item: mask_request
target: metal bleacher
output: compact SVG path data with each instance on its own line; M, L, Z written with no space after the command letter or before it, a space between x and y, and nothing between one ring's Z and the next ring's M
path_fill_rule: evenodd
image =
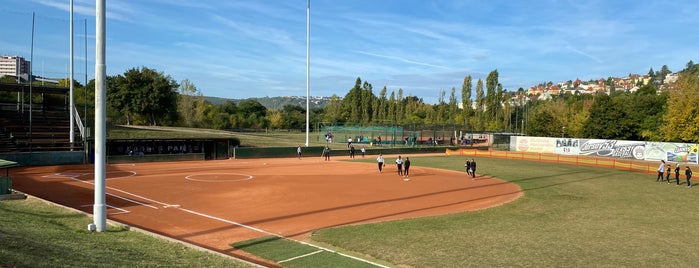
M80 136L79 132L76 127L74 143L70 143L70 115L68 111L33 111L31 114L26 111L22 112L18 111L9 111L6 109L0 109L0 153L13 152L50 151L59 151L82 150L83 145Z

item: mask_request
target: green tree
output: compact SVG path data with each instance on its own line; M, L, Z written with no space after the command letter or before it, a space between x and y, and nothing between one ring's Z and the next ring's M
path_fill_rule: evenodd
M485 96L483 86L483 80L479 79L476 85L476 96L475 100L476 104L475 113L475 117L473 117L473 121L471 124L475 130L483 130L486 121L484 117L485 101Z
M496 116L499 109L499 105L498 98L496 91L499 83L498 78L499 74L498 74L497 70L492 70L489 74L486 79L486 83L485 110L485 118L486 122L493 122L497 120Z
M123 115L126 124L170 125L177 121L177 92L178 84L169 76L146 67L141 68L133 68L127 71L122 75L117 76L113 83L107 85L108 97L107 101L118 111Z
M179 85L178 105L177 108L181 121L181 125L187 127L196 127L198 122L202 121L198 113L197 115L198 106L203 104L199 101L204 99L203 95L199 91L193 83L186 79L181 81Z
M473 111L471 98L472 94L472 77L469 75L464 78L462 86L462 93L461 91L462 99L462 108L463 120L462 122L469 126L468 119L473 115Z
M256 129L264 128L268 126L268 122L266 118L267 112L267 108L260 103L256 100L252 99L246 99L238 102L238 107L239 115L242 116L241 123L241 127L248 128L258 128Z
M595 100L590 109L590 114L587 121L584 123L583 132L584 137L590 138L611 139L625 139L629 138L636 122L631 121L627 121L629 112L623 106L625 98L617 98L613 99L609 96L605 94L598 94L595 98Z

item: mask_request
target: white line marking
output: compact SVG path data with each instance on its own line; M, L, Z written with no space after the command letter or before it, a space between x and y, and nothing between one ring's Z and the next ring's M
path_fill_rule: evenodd
M271 235L290 240L326 251L334 253L379 267L386 268L390 267L357 257L338 252L333 250L298 240L296 240L283 236L261 229L221 218L212 216L191 210L182 208L178 205L168 204L147 198L121 190L115 188L105 187L108 189L120 192L129 195L144 199L148 201L162 205L164 207L174 207L182 211L200 216L211 219L216 220L234 225L256 231L264 234ZM157 210L158 208L153 206L134 201L127 198L122 197L110 194L111 196L146 206ZM56 173L55 176L69 178L76 181L94 185L94 183L77 179L69 176L61 176ZM52 175L47 175L43 177L48 177ZM268 163L264 163L265 166Z
M296 240L267 231L254 227L246 225L232 221L217 217L212 216L187 209L179 208L180 210L197 215L211 219L216 220L235 225L241 227L256 231L264 234L276 236L285 239L290 240L313 247L329 252L338 254L342 256L350 258L383 268L389 268L389 267L367 260L357 257L338 252L330 249L315 245L302 241Z
M324 251L325 250L317 250L317 251L302 255L294 257L291 258L286 260L278 261L278 263L282 263L290 261L297 259L302 258L320 253Z
M217 217L190 210L189 209L179 208L180 210L193 214L212 219L224 222L252 230L262 233L270 235L279 236L279 235L254 227L246 225L232 221Z
M127 198L112 194L108 193L104 193L107 195L130 202L138 204L144 206L154 209L158 209L157 207L140 202ZM116 190L115 188L114 190ZM119 191L118 189L117 191Z
M185 177L186 180L202 182L234 182L241 181L250 180L254 178L253 176L248 174L230 173L203 173L201 174L197 174L189 175ZM218 175L227 175L240 176L244 178L238 179L223 180L209 179L195 179L192 177L201 176L215 176Z
M152 202L157 203L161 205L170 205L150 199L134 194L125 191L110 187L106 187L104 188L123 193L124 194L133 196ZM157 207L140 202L124 197L108 193L104 194L107 195L120 199L130 202L145 206L154 209L158 209ZM80 182L92 185L94 185L94 183L87 181L86 181L74 178L76 177L65 176L59 175L62 173L56 173L54 175L71 179ZM135 172L131 171L132 172L135 174ZM48 175L46 176L50 176L52 175Z
M119 213L112 213L109 215L114 215L130 213L130 211L128 210L123 209L119 207L113 206L107 204L106 206L109 208L113 208L114 209L122 211ZM86 205L81 205L81 207L92 207L93 205L94 204L90 204Z

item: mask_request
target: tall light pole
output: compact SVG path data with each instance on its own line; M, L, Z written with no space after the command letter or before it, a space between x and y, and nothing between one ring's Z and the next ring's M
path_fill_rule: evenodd
M306 39L307 43L306 50L307 57L306 58L306 92L307 96L306 103L306 135L305 146L308 147L309 145L310 115L310 83L310 0L307 0L307 30Z
M106 0L96 0L96 27L95 90L95 118L94 122L95 128L95 143L94 147L95 151L94 193L93 216L94 226L98 232L106 231L106 193L105 195L106 165L106 68L105 64L106 52Z
M70 120L69 118L70 126L69 130L70 136L69 140L71 149L72 150L75 141L74 138L75 134L74 127L74 90L74 55L73 56L74 49L73 36L74 38L73 11L73 0L70 0L69 23L70 30L69 31L69 51L69 62L70 68L69 73L69 89L69 111Z

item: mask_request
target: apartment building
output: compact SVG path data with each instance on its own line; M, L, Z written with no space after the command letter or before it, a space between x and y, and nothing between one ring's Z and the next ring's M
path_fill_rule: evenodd
M17 77L22 76L28 77L28 74L30 70L30 61L25 60L23 57L15 56L0 56L0 76L8 75Z

